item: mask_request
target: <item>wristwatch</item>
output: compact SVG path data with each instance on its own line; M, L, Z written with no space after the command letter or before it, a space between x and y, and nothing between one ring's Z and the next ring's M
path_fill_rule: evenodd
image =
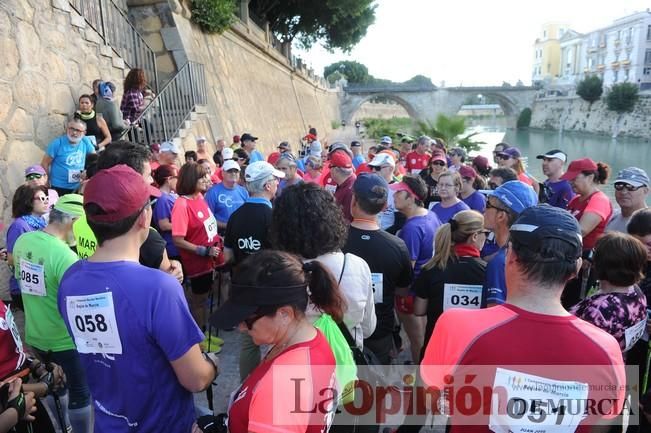
M216 354L217 353L211 352L203 352L203 355L206 360L212 364L215 370L215 379L219 374L219 359Z

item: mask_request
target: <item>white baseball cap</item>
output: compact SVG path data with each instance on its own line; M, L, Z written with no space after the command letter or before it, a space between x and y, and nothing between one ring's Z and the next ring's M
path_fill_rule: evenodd
M370 166L376 166L380 167L384 165L390 165L391 167L395 167L395 159L390 155L386 153L380 153L375 155L373 160L367 164Z
M238 163L232 159L230 159L225 161L222 167L222 171L227 171L235 169L239 171L241 170L241 169Z
M163 142L160 146L160 152L170 152L176 154L177 156L180 152L179 148L176 143L175 143L171 141L165 141L167 142Z
M227 147L222 150L222 157L224 161L233 159L234 153L233 149Z
M248 166L245 171L245 179L247 182L251 182L265 178L273 175L278 178L285 178L285 173L276 169L269 163L265 161L256 161Z

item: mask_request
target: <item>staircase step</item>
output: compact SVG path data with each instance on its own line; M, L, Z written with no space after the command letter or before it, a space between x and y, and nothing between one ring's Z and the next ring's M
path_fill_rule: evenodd
M199 114L205 114L208 112L208 108L207 105L197 105L195 108L195 112Z
M113 51L110 45L100 45L100 54L103 56L108 57L112 57L113 55Z
M198 120L198 113L194 111L190 113L190 119L191 121L195 121Z

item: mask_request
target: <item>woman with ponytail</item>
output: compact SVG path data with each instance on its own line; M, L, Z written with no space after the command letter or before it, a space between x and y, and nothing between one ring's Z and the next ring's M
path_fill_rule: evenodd
M278 431L281 426L291 426L292 431L312 433L327 431L331 423L337 401L335 393L335 357L324 335L311 324L305 314L309 302L338 321L342 320L345 303L332 274L318 260L303 264L298 257L288 253L272 250L265 250L242 261L232 281L231 297L211 318L212 325L225 330L239 325L240 331L248 333L256 345L271 345L270 350L260 364L244 381L236 393L228 415L228 432L243 433L255 431ZM315 408L313 412L296 410L299 408Z
M450 308L470 308L477 309L483 306L482 286L485 279L486 264L480 257L480 252L484 244L488 231L484 229L484 217L474 210L465 210L458 213L438 230L435 239L436 253L423 267L421 272L413 287L416 294L414 313L421 316L427 315L424 347L426 347L437 320L444 311Z

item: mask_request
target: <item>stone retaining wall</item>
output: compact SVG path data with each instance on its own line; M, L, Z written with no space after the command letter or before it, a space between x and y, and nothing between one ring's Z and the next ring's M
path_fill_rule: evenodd
M539 99L533 104L531 127L547 129L560 130L562 125L564 130L569 130L611 135L618 118L618 114L607 109L604 98L590 105L579 97L564 97L562 98L551 98ZM651 138L651 95L642 93L640 99L632 113L624 114L620 121L620 136L625 135L635 137Z

